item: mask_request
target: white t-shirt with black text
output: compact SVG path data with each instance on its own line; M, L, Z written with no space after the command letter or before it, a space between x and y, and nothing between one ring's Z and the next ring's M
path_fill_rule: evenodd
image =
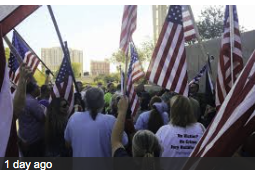
M189 157L190 154L202 136L205 130L204 126L200 123L199 124L198 122L186 127L173 126L172 124L165 125L160 128L157 132L156 135L159 139L163 148L162 158L163 157Z

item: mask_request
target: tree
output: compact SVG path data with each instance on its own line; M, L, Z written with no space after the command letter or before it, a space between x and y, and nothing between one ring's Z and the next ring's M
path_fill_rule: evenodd
M223 21L224 15L223 6L209 6L211 7L207 7L206 9L202 11L200 17L199 15L199 20L197 24L197 25L199 32L200 35L203 40L207 40L216 38L220 37L223 31Z
M136 49L138 53L139 59L140 62L149 61L152 55L154 48L154 44L152 39L149 39L140 44L140 46L136 46ZM126 59L124 52L120 50L117 50L119 51L113 53L110 59L110 61L116 64L120 64L121 63L124 67ZM130 60L130 56L128 59Z
M224 10L225 10L224 6L210 6L201 11L197 25L199 32L200 35L203 40L208 40L221 37L223 30L224 22L223 24L224 16ZM247 30L242 26L240 26L240 32L244 32Z
M94 82L101 82L105 84L109 83L110 82L114 82L119 83L120 81L120 74L118 73L112 73L107 75L101 74L99 75L94 78Z
M80 63L78 63L72 62L71 65L75 78L79 78L81 73L81 67ZM59 72L59 68L60 68L59 66L58 68L55 72L54 74L54 78L56 78Z

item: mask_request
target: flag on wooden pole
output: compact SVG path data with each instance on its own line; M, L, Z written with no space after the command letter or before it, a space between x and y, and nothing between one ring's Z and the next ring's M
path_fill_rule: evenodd
M124 11L123 15L121 31L120 40L120 49L121 49L125 52L126 56L128 54L129 44L131 41L132 43L132 35L136 29L137 15L137 5L125 5L124 7Z
M234 85L226 97L218 112L213 121L207 129L203 136L198 143L192 153L190 157L227 157L232 156L239 147L255 130L255 52L253 52L242 72L236 81Z
M171 5L169 9L168 14L165 21L157 43L153 53L152 57L147 73L146 77L149 81L169 90L174 91L180 94L187 96L188 94L188 86L187 67L186 54L184 44L185 44L183 23L182 16L182 7L179 5Z
M234 20L230 21L229 11L229 7L227 4L225 12L224 25L224 32L222 36L221 48L220 53L218 65L218 71L216 85L216 106L219 108L222 103L232 87L233 84L237 78L240 72L243 68L243 63L241 45L241 41L239 29L238 18L236 6L233 6L233 19ZM233 22L233 27L233 31L230 30L230 22ZM232 79L231 72L233 75L233 81L232 83ZM232 56L231 58L231 51L232 52ZM233 44L233 47L230 46ZM232 57L233 60L231 62ZM233 32L234 34L231 33Z

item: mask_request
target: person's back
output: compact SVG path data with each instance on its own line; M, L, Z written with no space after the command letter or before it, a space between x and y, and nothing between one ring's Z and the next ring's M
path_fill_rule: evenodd
M163 149L162 157L188 157L202 136L205 130L202 124L201 124L197 122L193 124L186 127L174 126L171 124L165 125L160 128L156 134L160 140L162 146L166 146Z
M115 121L115 117L110 115L105 115L101 113L104 103L103 93L100 89L96 88L92 88L87 90L85 98L86 105L88 111L84 112L77 112L73 114L68 122L67 126L65 130L65 134L64 139L72 146L73 152L73 157L111 157L111 135L113 126ZM127 137L124 138L124 143L128 142L127 141Z
M73 157L111 157L111 145L110 141L112 130L115 120L116 119L112 116L99 113L96 118L96 120L93 120L88 111L86 112L76 112L70 119L68 123L67 127L65 131L65 139L71 142L72 147L73 151Z

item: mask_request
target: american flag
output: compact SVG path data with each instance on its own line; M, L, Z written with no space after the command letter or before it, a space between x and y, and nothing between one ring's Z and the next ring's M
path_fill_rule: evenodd
M73 108L74 104L74 97L73 80L73 76L71 72L71 66L66 57L64 57L58 74L56 79L55 84L53 87L53 90L51 94L51 99L56 97L57 98L62 97L69 102L69 109L68 113L70 114Z
M122 49L125 53L126 54L128 53L129 43L130 42L132 41L132 35L136 28L137 14L137 5L125 5L124 10L122 22L121 32L120 41L120 49Z
M194 157L228 157L233 155L234 153L246 139L250 135L255 132L255 52L253 52L242 72L236 81L234 85L226 97L217 114L213 121L207 129L203 136L198 143L190 156Z
M128 71L127 89L127 91L129 95L130 104L131 108L131 113L132 117L135 116L140 105L139 100L139 99L134 88L134 83L140 79L140 78L144 77L144 73L142 70L142 68L138 58L138 55L133 44L130 45L131 53L131 59Z
M204 73L208 71L208 68L210 72L211 68L210 64L213 59L212 55L210 60L209 58L207 62L198 73L189 83L189 85L193 83L199 83L199 81L204 74Z
M18 52L22 58L23 62L27 64L28 67L30 67L34 75L35 70L36 70L38 65L40 62L39 58L33 54L33 53L24 41L20 39L19 35L14 31L13 34L12 44ZM10 80L14 82L14 84L18 85L19 75L19 64L15 56L14 56L11 51L10 55L8 67L9 67L9 72Z
M233 6L233 21L234 25L233 29L234 35L231 35L230 26L229 11L229 7L227 4L225 12L224 25L224 32L222 38L220 55L218 65L218 73L216 85L216 105L219 109L219 107L223 102L226 96L232 87L233 81L232 83L231 74L231 65L233 62L233 75L234 83L243 67L243 63L241 45L241 41L239 29L238 18L236 7L237 6ZM233 48L233 61L231 64L231 48ZM232 43L230 37L234 37L233 41ZM231 47L231 44L233 44L233 47Z
M196 32L194 26L193 20L192 19L191 12L189 8L189 5L182 5L182 9L183 25L185 41L189 41L195 38L196 38Z
M149 81L154 83L162 87L186 96L188 95L188 86L187 69L186 54L184 44L185 44L183 27L182 16L182 7L179 5L171 5L169 9L168 14L165 21L157 43L154 51L152 57L146 76Z

